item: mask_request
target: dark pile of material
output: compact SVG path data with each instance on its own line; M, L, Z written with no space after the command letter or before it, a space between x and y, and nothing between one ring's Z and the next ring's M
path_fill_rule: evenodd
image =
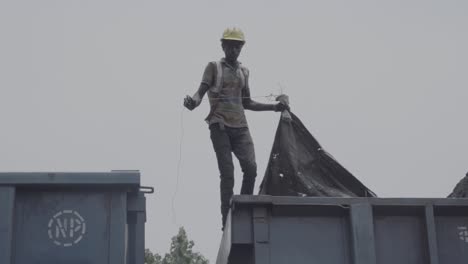
M468 172L465 177L462 179L460 181L455 187L451 194L447 197L452 198L468 198Z

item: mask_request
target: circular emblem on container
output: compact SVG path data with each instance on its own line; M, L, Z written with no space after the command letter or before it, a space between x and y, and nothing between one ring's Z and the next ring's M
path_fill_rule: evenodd
M83 238L86 232L86 224L84 219L78 212L71 210L63 210L54 215L50 220L48 224L48 233L49 237L57 246L70 247L79 243Z

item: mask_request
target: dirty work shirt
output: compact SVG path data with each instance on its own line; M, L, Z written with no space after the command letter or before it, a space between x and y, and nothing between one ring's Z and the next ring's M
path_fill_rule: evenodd
M226 126L235 128L248 127L242 103L242 97L246 90L249 89L248 82L248 70L239 63L235 66L230 66L223 58L221 61L222 75L221 88L219 93L215 93L210 89L208 92L208 96L210 104L210 113L206 120L209 125L216 123L220 123ZM207 84L210 88L214 86L216 81L217 71L215 62L210 62L206 67L203 76L202 83ZM244 78L240 75L243 74Z

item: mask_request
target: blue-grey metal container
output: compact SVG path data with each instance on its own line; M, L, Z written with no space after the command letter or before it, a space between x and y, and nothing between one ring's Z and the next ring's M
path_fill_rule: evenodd
M0 264L144 264L144 225L146 220L145 199L144 193L140 189L140 175L138 171L114 171L107 173L0 173Z
M342 198L247 196L234 196L231 209L218 253L217 264L302 264L307 263L322 264L468 264L468 199L384 198Z

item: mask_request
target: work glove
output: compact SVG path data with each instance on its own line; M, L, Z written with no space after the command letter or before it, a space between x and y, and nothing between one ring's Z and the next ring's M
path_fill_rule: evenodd
M192 97L191 98L188 94L184 99L184 103L183 104L187 109L192 110L196 107L196 104Z

